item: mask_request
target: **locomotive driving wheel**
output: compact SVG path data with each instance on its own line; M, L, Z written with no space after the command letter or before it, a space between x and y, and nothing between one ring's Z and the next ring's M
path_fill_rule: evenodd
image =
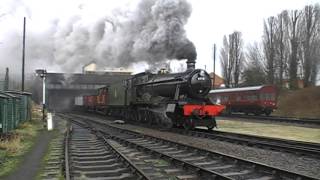
M196 127L195 126L193 122L193 119L186 119L183 124L184 129L187 130L192 130Z
M212 120L212 123L208 125L207 124L208 131L212 131L213 128L217 127L216 121L214 117Z
M208 131L212 131L212 129L216 126L212 125L209 125L208 127L207 125Z
M273 110L266 110L265 113L266 116L270 116L270 115L272 111Z

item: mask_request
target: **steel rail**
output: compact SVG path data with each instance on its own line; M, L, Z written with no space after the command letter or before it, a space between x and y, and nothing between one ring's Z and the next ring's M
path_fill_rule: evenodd
M315 178L299 174L289 171L277 168L260 163L243 159L228 155L221 153L210 151L204 149L198 148L184 144L156 137L149 135L141 134L137 132L123 128L118 127L95 120L88 118L81 117L77 117L87 122L89 121L98 125L99 125L99 128L104 127L110 129L108 130L113 130L117 131L121 133L125 133L137 136L137 137L141 137L150 139L154 139L157 142L165 142L166 144L170 144L175 147L180 147L183 149L191 149L201 154L209 155L222 158L223 159L227 162L231 161L240 166L254 167L254 170L258 172L268 172L279 178L283 176L292 178L294 177L298 177L302 179L315 179ZM139 146L139 144L135 144L134 146ZM124 141L126 141L125 138Z
M256 147L264 149L270 149L287 152L295 154L301 154L314 157L320 158L320 144L316 143L297 141L284 139L267 137L261 136L250 135L237 133L218 131L210 131L198 129L191 131L186 131L183 129L176 128L169 130L170 132L196 137L206 138L221 141L225 141L227 142Z
M202 129L198 129L191 131L192 130L187 131L183 129L179 128L175 128L171 129L166 130L173 133L175 133L196 137L206 138L221 141L237 144L245 145L262 149L270 149L283 152L286 152L298 155L306 155L311 157L320 158L320 143L305 142L301 141L291 140L271 137L259 136L244 134L228 132L219 131L213 130L215 131L209 131ZM154 127L147 125L139 125L148 128L154 128Z
M119 155L120 159L122 159L122 162L125 162L129 165L132 172L138 175L139 178L137 179L142 180L151 180L151 178L149 177L139 168L129 159L125 156L119 151L111 144L109 142L107 137L101 134L104 134L94 128L95 127L89 126L87 125L89 124L83 123L73 119L68 119L72 122L80 126L89 130L101 140L102 140L105 145L111 148L112 152Z
M252 120L250 121L263 122L265 121L269 122L286 123L304 125L315 125L320 126L320 119L310 118L299 118L289 117L271 116L254 116L238 114L233 114L231 115L224 115L219 117L228 118L241 118L237 120L240 121L245 121L245 119Z
M115 136L111 135L112 139L119 140L117 141L123 142L133 147L137 148L142 149L153 154L155 154L161 157L171 161L173 163L185 167L183 168L193 169L199 175L203 178L215 179L219 179L230 180L233 178L230 178L221 174L204 168L193 164L186 161L181 160L172 156L159 152L161 151L154 150L150 148L134 143L129 141L124 138L122 138ZM107 132L102 132L105 133Z
M68 126L66 127L68 127L66 133L65 139L64 154L64 158L65 162L64 164L65 166L64 165L65 173L65 178L66 180L70 180L70 175L69 160L69 136L70 130Z

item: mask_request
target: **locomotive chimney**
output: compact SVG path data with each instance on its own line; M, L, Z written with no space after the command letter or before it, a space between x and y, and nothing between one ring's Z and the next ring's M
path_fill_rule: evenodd
M195 60L188 59L186 62L187 64L187 69L195 69Z

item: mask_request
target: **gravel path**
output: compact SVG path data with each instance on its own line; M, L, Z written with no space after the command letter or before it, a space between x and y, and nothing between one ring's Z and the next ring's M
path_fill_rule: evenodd
M39 134L35 144L33 148L30 152L25 155L25 158L22 163L20 167L10 175L4 179L7 180L28 180L35 179L38 171L40 167L42 159L46 152L48 148L48 144L52 138L53 136L53 132L49 132L45 130L42 130Z

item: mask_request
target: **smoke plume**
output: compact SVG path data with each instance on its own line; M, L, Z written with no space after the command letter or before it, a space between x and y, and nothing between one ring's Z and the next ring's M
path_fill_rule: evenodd
M145 62L151 65L174 59L188 59L195 60L197 55L194 44L186 37L186 33L184 27L190 17L192 9L190 4L185 0L141 0L135 9L130 11L114 11L112 15L105 15L95 20L94 22L90 21L80 14L67 19L55 19L47 31L39 33L27 32L27 47L26 52L28 64L33 64L28 66L31 72L40 65L45 67L48 66L64 72L71 72L80 71L82 66L94 60L100 67L104 66L111 67L129 66L138 62ZM10 37L17 40L7 48L0 48L0 51L4 50L7 52L0 55L2 59L12 56L17 56L15 59L21 59L20 54L14 55L12 49L15 51L20 48L20 41L16 37L22 38L13 33ZM81 9L86 7L81 6ZM8 62L3 64L10 64Z

